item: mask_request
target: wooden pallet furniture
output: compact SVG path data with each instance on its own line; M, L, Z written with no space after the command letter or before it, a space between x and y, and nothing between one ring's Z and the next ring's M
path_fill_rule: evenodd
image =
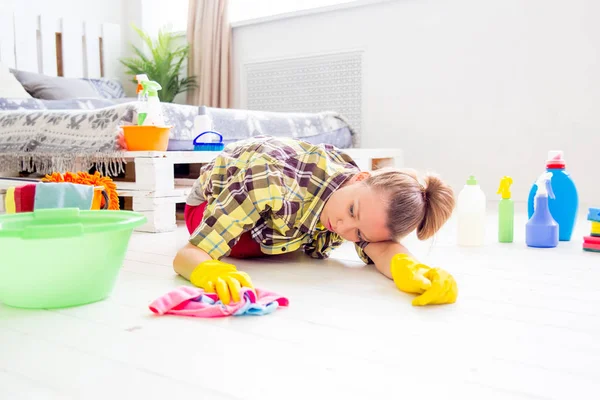
M136 230L138 231L156 233L174 231L177 225L176 205L184 203L198 174L185 178L176 178L175 173L175 165L180 164L196 165L192 170L198 171L200 166L211 161L218 153L214 152L173 151L171 152L126 152L124 157L127 162L127 173L123 181L115 178L119 197L125 198L125 208L142 213L147 217L147 223ZM372 170L386 166L401 167L404 163L401 149L344 149L362 170ZM6 188L28 183L9 180L0 178L0 212L4 206L3 194Z

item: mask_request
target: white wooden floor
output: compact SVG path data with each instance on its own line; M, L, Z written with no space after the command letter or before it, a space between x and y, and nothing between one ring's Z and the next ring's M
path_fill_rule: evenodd
M236 263L250 273L256 285L273 290L290 297L290 307L262 317L234 317L210 320L168 316L153 317L147 307L150 300L185 282L174 275L170 265L176 249L186 241L185 227L169 234L135 234L116 288L110 299L92 305L56 311L27 311L0 306L0 399L175 399L177 395L205 399L324 399L363 398L476 399L560 399L597 398L600 386L600 254L581 251L581 236L589 233L590 225L582 218L572 243L561 243L558 249L533 250L524 246L524 214L518 218L515 244L495 244L495 215L490 215L488 244L484 248L466 249L454 246L454 222L449 223L432 247L427 243L413 248L425 261L451 271L458 281L460 292L458 304L418 309L410 305L411 297L396 290L393 284L370 267L364 268L350 247L337 251L333 259L322 261L292 256Z

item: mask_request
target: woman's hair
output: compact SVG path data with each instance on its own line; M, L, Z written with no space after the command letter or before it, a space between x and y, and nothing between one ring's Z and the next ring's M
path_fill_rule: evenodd
M407 235L414 230L417 229L417 237L421 240L425 240L433 236L444 224L450 218L455 206L455 200L454 193L451 187L443 182L437 175L427 174L420 181L416 171L409 169L382 168L372 172L370 177L362 181L367 185L384 194L389 202L387 226L392 234L392 239L398 240Z

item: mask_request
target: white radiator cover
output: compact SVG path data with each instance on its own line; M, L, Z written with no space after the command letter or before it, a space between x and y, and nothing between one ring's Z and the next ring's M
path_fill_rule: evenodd
M298 112L311 112L334 111L343 115L356 133L355 147L359 145L358 141L362 127L363 101L363 51L349 51L344 52L244 63L242 70L242 100L246 109L265 111Z

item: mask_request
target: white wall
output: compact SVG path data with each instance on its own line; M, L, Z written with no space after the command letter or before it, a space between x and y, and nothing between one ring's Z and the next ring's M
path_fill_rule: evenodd
M489 198L495 199L500 177L512 174L514 200L525 200L531 185L544 168L547 150L563 149L571 172L578 185L583 203L600 205L600 173L592 174L594 157L600 150L600 69L598 61L600 46L600 26L597 22L600 4L597 0L489 0L399 0L361 7L237 27L233 31L234 89L234 106L240 106L239 79L241 67L245 62L361 48L365 51L363 147L397 146L405 150L407 165L421 169L431 169L441 173L458 191L470 172L476 174Z
M64 16L70 16L84 20L88 20L100 22L105 22L121 24L122 10L122 2L127 0L104 0L100 1L94 0L0 0L0 8L3 10L9 10L18 11L26 13L49 14L61 17Z
M233 23L259 18L269 17L292 12L303 12L309 10L337 5L347 3L366 2L379 1L381 0L250 0L229 0L229 20Z
M123 0L123 9L122 24L125 50L127 56L132 56L131 44L144 48L138 35L131 27L132 23L148 33L152 36L157 35L159 29L164 28L176 31L185 31L187 28L187 0L170 0L170 2L166 2L162 0ZM131 75L124 77L124 87L128 96L135 96L136 85L131 82ZM174 101L176 103L185 103L185 93L177 95ZM182 75L187 74L187 65L183 67Z
M0 0L0 13L14 13L33 16L40 15L44 15L57 18L64 17L69 17L76 20L92 22L98 24L105 23L109 23L121 25L122 30L123 16L123 3L128 0L102 0L102 1L90 0ZM117 47L111 47L111 59L115 51L118 53ZM125 51L125 46L120 47L121 52Z

